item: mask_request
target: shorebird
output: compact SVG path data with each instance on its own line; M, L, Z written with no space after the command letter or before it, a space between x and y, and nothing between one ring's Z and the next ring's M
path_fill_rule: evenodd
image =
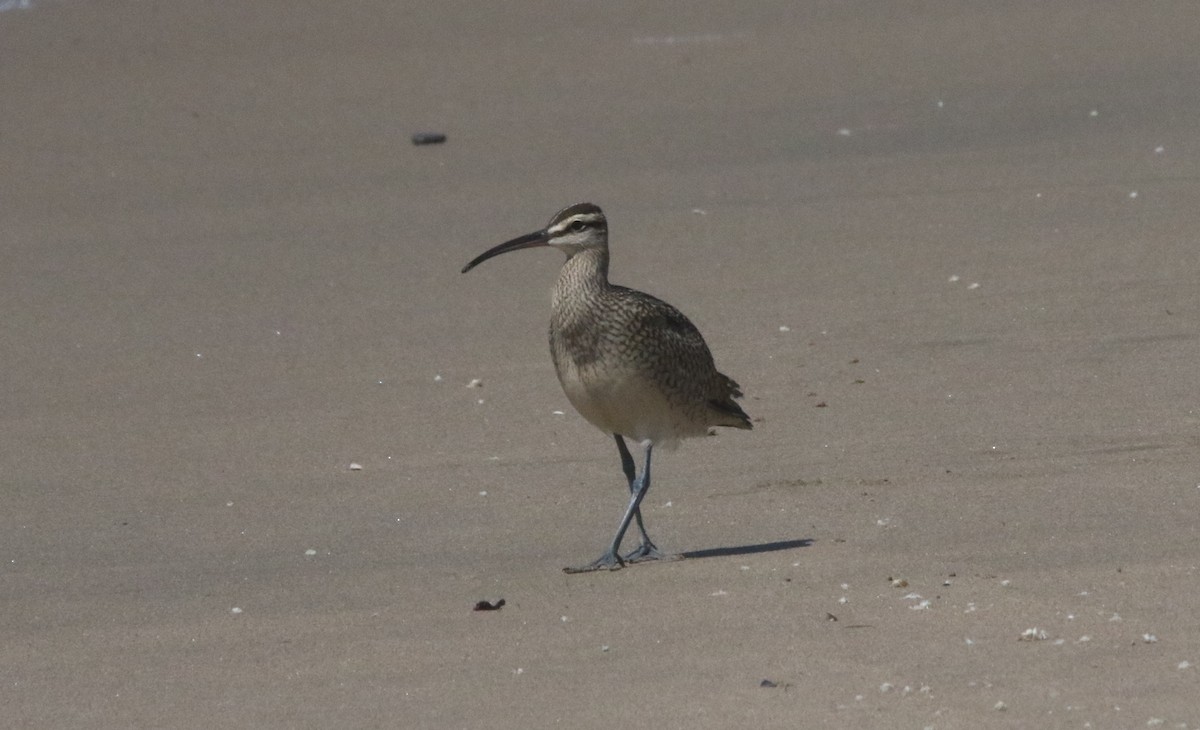
M675 307L646 293L609 283L608 221L600 208L590 203L577 203L558 211L544 228L495 246L473 259L462 270L463 274L488 259L507 252L534 247L554 247L567 256L553 291L549 337L551 354L561 386L574 408L589 422L615 438L631 497L611 544L600 558L582 567L564 569L569 573L621 568L625 563L669 558L654 545L644 527L640 506L650 486L652 449L657 445L671 448L684 438L707 435L715 425L751 430L751 419L733 399L743 396L739 384L717 370L710 351L697 328ZM641 535L640 546L621 557L621 542L634 519ZM624 438L640 443L644 449L643 467L639 474Z

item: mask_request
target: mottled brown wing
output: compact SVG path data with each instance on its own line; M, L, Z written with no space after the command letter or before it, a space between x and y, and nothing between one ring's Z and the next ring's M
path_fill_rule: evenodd
M711 352L698 329L686 316L673 306L650 295L621 287L613 287L625 301L621 308L628 313L627 330L648 361L649 373L665 390L693 403L705 403L719 413L733 418L717 424L751 429L750 418L732 399L743 395L736 382L717 371Z

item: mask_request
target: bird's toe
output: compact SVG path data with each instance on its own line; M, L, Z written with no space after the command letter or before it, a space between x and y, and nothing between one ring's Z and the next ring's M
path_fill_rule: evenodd
M568 567L563 569L565 573L572 574L591 572L601 570L617 570L624 566L625 561L614 552L610 551L596 560L586 565L578 567Z
M628 563L636 563L662 560L663 561L680 559L679 555L665 553L659 549L652 543L646 542L623 557L624 561Z

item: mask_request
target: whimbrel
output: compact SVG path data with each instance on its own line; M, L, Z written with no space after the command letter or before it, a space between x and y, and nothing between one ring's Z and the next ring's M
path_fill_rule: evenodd
M743 396L737 383L717 370L711 354L698 329L672 305L645 293L608 282L607 218L596 204L576 203L556 213L546 227L491 248L463 267L463 274L493 256L530 247L554 247L568 256L553 291L549 336L551 353L560 383L569 401L586 420L615 438L631 497L612 543L602 556L586 566L564 569L569 573L622 567L624 563L667 558L648 537L639 508L649 488L652 450L656 445L675 446L681 439L705 435L715 426L752 429L750 418L733 399ZM641 544L622 558L619 549L632 519L641 533ZM624 438L643 444L645 461L639 474Z

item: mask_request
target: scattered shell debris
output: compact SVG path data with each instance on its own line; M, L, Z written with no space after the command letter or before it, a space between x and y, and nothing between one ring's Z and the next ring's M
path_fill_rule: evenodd
M310 548L306 549L304 554L309 557L317 555L317 550Z
M1021 635L1018 637L1020 641L1041 641L1046 640L1048 636L1045 630L1035 627L1024 630Z
M362 465L356 462L351 462L348 468L352 471L359 471L363 469Z
M482 387L483 383L481 379L477 378L473 378L467 383L466 388L478 388Z
M243 613L243 609L239 607L235 606L230 609L230 613L236 615Z

